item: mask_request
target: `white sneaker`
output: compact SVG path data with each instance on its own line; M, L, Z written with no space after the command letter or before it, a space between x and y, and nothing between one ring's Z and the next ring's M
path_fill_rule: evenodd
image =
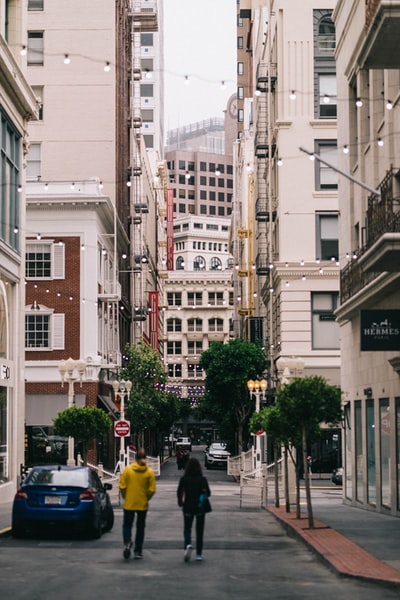
M203 555L198 554L197 556L196 554L196 561L202 561L203 559Z
M189 562L190 560L193 548L190 544L186 546L186 548L184 556L184 560L185 562Z

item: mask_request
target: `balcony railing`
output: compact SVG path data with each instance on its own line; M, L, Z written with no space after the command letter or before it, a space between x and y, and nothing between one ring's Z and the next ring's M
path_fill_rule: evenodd
M377 277L383 269L381 271L373 270L370 271L363 268L362 262L363 255L376 244L384 234L391 233L400 233L400 172L398 168L391 168L387 173L379 186L380 196L373 194L368 198L368 206L366 214L366 238L365 243L362 248L357 251L357 259L349 263L341 272L340 278L341 302L344 303Z

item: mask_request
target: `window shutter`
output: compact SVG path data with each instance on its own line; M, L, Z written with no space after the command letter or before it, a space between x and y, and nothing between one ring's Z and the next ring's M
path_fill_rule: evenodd
M65 314L52 314L52 350L64 349L65 343Z
M65 279L65 244L53 244L53 279Z

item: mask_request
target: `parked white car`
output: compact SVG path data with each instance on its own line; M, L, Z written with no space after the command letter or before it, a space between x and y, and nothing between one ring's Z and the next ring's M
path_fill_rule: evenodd
M205 453L205 467L208 469L215 467L227 468L227 461L230 454L226 449L226 444L222 442L212 442L210 446L206 448Z

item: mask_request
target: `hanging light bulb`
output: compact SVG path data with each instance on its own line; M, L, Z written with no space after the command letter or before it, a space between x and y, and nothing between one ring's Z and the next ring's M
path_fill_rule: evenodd
M294 90L292 90L289 97L290 97L291 100L295 100L296 98L296 94Z
M279 167L283 165L283 160L280 158L278 158L277 161L277 166Z
M382 147L384 144L383 140L380 138L378 138L377 142L378 146Z
M226 85L224 80L222 80L221 83L221 89L224 90L226 89Z
M393 106L393 104L389 99L386 103L386 106L387 110L392 110Z
M76 183L72 182L70 188L73 192L75 189L75 184Z
M70 65L71 60L68 54L65 54L64 57L64 64L68 65L69 63Z
M24 45L23 45L20 51L21 56L23 56L27 55L27 47Z
M185 82L184 80L185 85L189 85L190 83L189 76L187 75L185 75Z
M356 100L356 107L359 108L363 106L363 102L362 102L361 98L358 97Z
M330 99L328 95L326 94L324 94L323 101L326 105L327 104L330 102Z
M347 145L344 145L343 149L343 153L346 154L350 153L349 152L349 149Z
M101 180L99 182L99 189L102 190L103 188L103 184Z
M106 72L110 72L111 68L110 64L108 61L105 63L104 70Z
M190 175L189 171L186 171L185 176L186 180L189 180L190 179Z

